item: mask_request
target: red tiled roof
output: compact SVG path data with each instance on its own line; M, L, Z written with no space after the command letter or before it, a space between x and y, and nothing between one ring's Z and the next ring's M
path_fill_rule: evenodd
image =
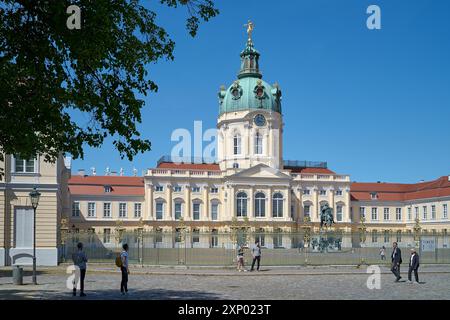
M112 176L72 176L69 180L69 190L72 195L125 195L144 196L145 191L144 188L144 179L140 177ZM104 186L111 186L111 193L105 193Z
M289 170L294 173L301 173L320 174L334 174L336 173L330 170L331 169L323 168L318 168L310 167L304 168L288 167L284 167L284 169Z
M183 163L163 162L156 167L158 168L177 169L198 170L219 171L220 171L220 168L218 164L209 164Z
M450 196L450 182L448 176L444 176L432 181L411 184L389 183L352 183L350 188L351 190L351 198L355 201L364 201L371 200L371 193L377 193L377 201L404 201L418 199L422 199L446 196Z

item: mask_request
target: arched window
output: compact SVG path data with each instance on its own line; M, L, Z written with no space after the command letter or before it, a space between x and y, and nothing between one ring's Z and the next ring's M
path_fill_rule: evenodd
M233 138L233 153L234 155L238 155L241 154L241 136L239 134L235 134Z
M280 193L275 193L273 196L272 209L272 213L273 217L282 217L283 215L283 195Z
M266 199L264 193L260 192L257 192L255 196L255 217L264 217L265 215L265 203Z
M233 163L233 169L235 169L239 168L239 164L237 163Z
M263 136L258 132L257 132L255 137L254 144L254 153L258 155L263 154Z
M246 217L247 215L247 194L244 192L239 192L237 195L237 216L240 217Z

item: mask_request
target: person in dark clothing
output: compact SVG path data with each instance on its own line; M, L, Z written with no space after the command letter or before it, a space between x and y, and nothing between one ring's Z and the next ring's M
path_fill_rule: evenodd
M392 263L391 268L392 273L396 276L396 280L394 281L398 282L401 278L400 273L400 266L402 262L401 251L399 247L398 249L398 245L397 242L394 242L393 245L393 250L391 255L391 259Z
M252 265L250 271L253 271L254 269L255 262L257 262L257 271L259 271L260 267L261 252L261 248L258 240L256 240L254 245L253 245L251 250L253 258Z
M79 268L80 276L80 297L82 297L86 296L84 292L84 283L86 272L87 266L87 262L88 260L85 253L83 251L83 245L81 242L77 244L77 252L73 254L73 259L74 265L78 267ZM77 285L75 281L74 283L73 292L73 296L76 296Z
M411 283L412 283L412 273L414 270L415 282L413 282L417 284L419 283L418 270L420 264L419 263L419 255L417 254L415 249L411 249L411 255L409 263L408 278L408 282Z
M128 246L129 245L125 244L123 246L123 250L120 256L122 264L121 265L121 276L122 274L120 289L122 295L127 295L128 293L128 287L127 287L129 271L128 256Z

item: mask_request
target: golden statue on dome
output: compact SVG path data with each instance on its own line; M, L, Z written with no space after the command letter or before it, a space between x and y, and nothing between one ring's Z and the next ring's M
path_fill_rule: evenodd
M248 39L251 40L252 36L252 33L254 29L254 24L249 19L247 24L244 24L244 27L248 27L247 28Z

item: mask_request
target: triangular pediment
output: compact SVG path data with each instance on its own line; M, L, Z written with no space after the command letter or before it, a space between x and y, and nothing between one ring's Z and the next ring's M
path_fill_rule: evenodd
M291 178L290 176L284 173L277 169L271 167L264 164L259 164L252 167L241 171L228 177L231 179L235 179L250 178L255 179L260 178L273 179L277 179L290 180Z

